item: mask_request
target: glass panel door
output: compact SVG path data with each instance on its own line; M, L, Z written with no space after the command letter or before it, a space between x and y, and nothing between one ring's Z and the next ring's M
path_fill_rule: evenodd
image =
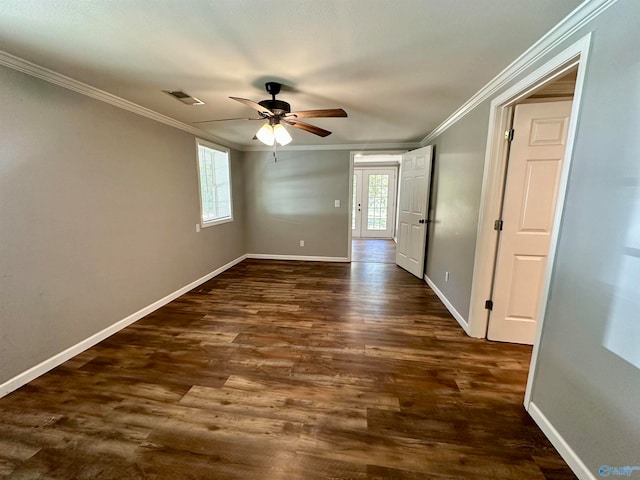
M393 238L395 230L396 180L397 168L355 168L354 173L354 192L352 218L352 235L355 239L359 237L376 238Z
M386 174L368 174L368 180L367 223L367 230L376 231L387 231L389 188L391 174Z

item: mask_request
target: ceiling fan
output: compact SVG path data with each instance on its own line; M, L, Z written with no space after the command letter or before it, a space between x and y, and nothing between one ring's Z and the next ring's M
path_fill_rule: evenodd
M247 99L235 97L228 97L252 108L258 112L259 118L234 118L202 121L193 123L206 123L219 121L240 120L268 120L265 124L260 128L254 137L267 145L274 146L276 142L280 145L285 145L293 140L282 124L286 124L322 137L328 136L332 132L298 120L300 118L308 118L347 117L346 111L340 108L309 110L291 112L290 104L284 101L275 98L280 92L282 84L275 82L266 82L265 87L267 92L272 98L257 102Z

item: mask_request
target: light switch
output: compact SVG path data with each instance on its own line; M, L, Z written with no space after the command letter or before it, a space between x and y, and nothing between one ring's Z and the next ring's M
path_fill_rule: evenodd
M196 232L199 233L201 229L201 228L200 224L196 224Z
M340 200L335 200L335 208L339 208L340 206Z

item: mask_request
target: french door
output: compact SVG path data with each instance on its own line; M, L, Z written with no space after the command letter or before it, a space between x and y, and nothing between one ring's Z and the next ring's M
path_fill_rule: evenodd
M352 219L352 237L357 238L393 238L395 231L396 185L397 168L355 168L353 180Z

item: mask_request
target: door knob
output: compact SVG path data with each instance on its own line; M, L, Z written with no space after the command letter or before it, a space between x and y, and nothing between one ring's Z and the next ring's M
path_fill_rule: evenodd
M424 224L425 223L425 219L420 219L419 222L420 224Z

